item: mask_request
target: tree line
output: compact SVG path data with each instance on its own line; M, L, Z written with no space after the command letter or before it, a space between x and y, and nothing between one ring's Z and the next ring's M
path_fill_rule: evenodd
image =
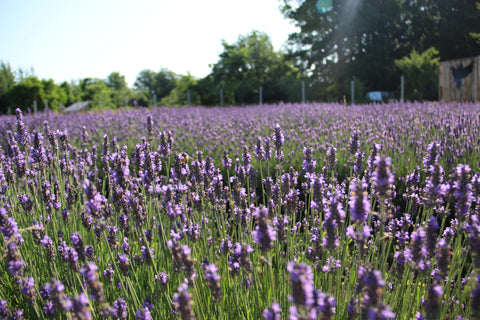
M239 36L236 42L232 44L222 41L223 50L217 62L211 66L211 72L204 78L198 79L189 74L181 76L163 67L157 71L146 69L139 73L132 88L128 87L124 76L114 71L104 79L90 78L57 84L51 79L39 79L32 73L12 70L7 62L0 62L0 112L5 113L11 108L31 108L34 100L39 110L47 105L54 110L77 101L91 101L91 108L115 108L134 105L149 106L154 104L171 106L196 105L242 105L258 103L260 94L264 103L308 101L339 101L349 93L352 80L355 86L355 102L365 102L367 91L392 91L399 94L401 74L405 77L405 98L409 100L438 100L438 61L480 55L480 3L470 0L365 0L361 1L341 0L326 1L312 0L281 0L283 14L299 27L299 31L290 35L286 48L276 52L269 38L265 33L255 31ZM329 3L329 7L319 9L319 2ZM306 90L302 96L302 85Z
M399 91L399 77L405 75L405 92L409 100L434 100L438 98L438 67L433 70L438 61L475 56L480 54L480 2L472 0L346 0L323 1L319 0L283 0L282 10L285 16L293 21L301 30L289 36L290 56L302 73L306 73L323 84L323 93L329 96L337 96L348 91L351 79L355 79L355 90L360 94L368 90L380 90ZM316 5L320 3L324 4L321 9ZM323 8L328 1L328 8Z

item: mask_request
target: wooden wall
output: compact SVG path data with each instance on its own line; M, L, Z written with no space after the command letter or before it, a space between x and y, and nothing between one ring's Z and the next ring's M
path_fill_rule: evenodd
M453 60L444 61L439 63L439 100L447 101L472 101L476 102L480 101L480 56L473 57ZM458 76L462 73L461 69L468 68L470 65L472 68L471 72L463 78L459 78L455 79L454 74Z

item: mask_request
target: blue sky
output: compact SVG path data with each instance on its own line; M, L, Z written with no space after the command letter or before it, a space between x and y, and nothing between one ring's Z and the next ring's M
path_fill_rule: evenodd
M179 74L189 73L198 78L206 76L210 71L209 65L218 61L218 55L222 52L221 39L233 44L238 37L254 30L262 31L269 35L276 50L280 49L287 39L288 35L296 30L292 23L283 17L279 9L281 0L204 0L157 0L117 1L103 0L0 0L0 60L9 63L13 70L34 68L34 74L40 78L53 78L57 83L89 77L105 78L110 72L117 71L126 77L128 85L132 86L138 73L144 69L158 70L162 67Z

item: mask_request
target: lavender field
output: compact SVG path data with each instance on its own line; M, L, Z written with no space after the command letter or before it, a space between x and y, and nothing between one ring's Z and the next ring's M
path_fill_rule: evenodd
M68 115L49 113L21 113L0 118L0 319L480 319L480 104L458 103L402 103L348 106L337 104L289 104L218 108L154 108Z

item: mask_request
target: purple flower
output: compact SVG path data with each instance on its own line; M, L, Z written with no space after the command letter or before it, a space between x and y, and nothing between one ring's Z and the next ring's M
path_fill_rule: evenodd
M156 281L158 281L164 286L168 283L169 279L169 275L165 273L161 272L159 275L155 275L154 277Z
M305 147L303 151L304 157L303 165L303 169L305 173L313 173L315 169L316 165L316 161L313 157L313 153L311 148L309 148Z
M323 315L322 319L329 320L331 320L333 316L336 312L336 302L335 298L327 295L319 290L314 290L315 302L314 306L316 310L317 311L322 313Z
M355 153L354 158L355 156L355 161L353 166L353 170L356 176L360 176L358 175L362 174L363 168L363 160L365 157L365 153L359 151Z
M367 316L371 319L388 319L396 317L394 315L388 306L384 305L381 300L381 296L383 292L383 288L386 284L380 270L367 269L360 266L357 275L358 275L359 291L363 292L364 296L362 306L362 314Z
M268 209L264 208L257 208L253 215L257 220L257 225L252 233L253 241L259 245L260 250L265 251L274 248L274 242L276 239L276 231L271 225L268 219Z
M33 215L33 210L34 204L32 199L30 195L26 194L22 194L17 196L19 203L22 207L26 214L30 214ZM1 173L1 168L0 171Z
M337 149L334 147L330 146L327 151L325 160L327 168L332 172L333 172L336 170L337 162Z
M2 319L6 319L8 318L10 313L8 309L7 301L5 300L0 300L0 318Z
M118 267L122 272L124 275L128 275L129 274L130 264L129 260L127 256L123 254L117 254L116 259L117 257L117 263Z
M447 187L444 183L444 177L445 173L443 168L440 164L436 163L428 168L427 174L426 185L424 190L426 201L427 206L431 207L437 205L437 206L443 204L445 196L447 192Z
M297 263L296 261L292 261L287 264L287 270L290 275L291 290L290 300L297 306L304 306L308 308L313 306L314 302L314 288L313 281L314 279L312 269L311 267L303 263Z
M143 307L143 308L136 310L136 318L139 320L151 320L153 319L151 315L150 311L148 307Z
M21 292L24 296L32 305L35 304L36 296L36 292L35 287L34 280L31 276L27 278L22 278L18 281L21 288Z
M31 149L30 150L30 158L31 156L30 164L36 167L38 167L38 169L42 169L46 167L48 162L46 151L42 143L43 139L42 135L40 132L36 132L33 136L33 145Z
M353 155L358 152L360 145L359 137L360 133L361 132L356 130L352 132L352 135L350 141L350 153Z
M130 248L129 241L127 237L124 237L123 242L121 248L124 253L129 254L130 252Z
M64 293L65 287L62 282L51 278L51 281L45 285L45 291L50 298L53 302L55 308L62 312L69 312L72 308L72 302L66 294Z
M284 136L279 125L277 123L274 130L273 139L275 147L275 157L277 161L282 161L284 156L282 151L281 149L284 143Z
M217 273L218 269L215 265L216 264L210 264L206 266L205 271L205 280L206 280L211 291L213 301L216 302L220 301L222 297L222 291L220 285L220 277Z
M127 319L128 315L128 309L127 304L124 298L122 297L121 297L114 301L113 305L112 314L118 319Z
M249 244L243 244L236 242L233 248L233 254L229 258L229 270L234 278L239 273L241 269L250 274L253 270L253 266L251 261L249 255L255 251Z
M16 135L16 139L19 145L22 146L23 150L27 150L27 148L30 142L30 138L25 127L25 125L23 121L23 116L22 111L18 108L14 111L16 111L16 124L17 128Z
M222 239L221 242L220 249L223 254L227 254L232 247L233 247L232 242L228 239Z
M104 292L102 283L99 281L98 268L94 263L88 263L82 266L80 272L84 277L90 290L90 294L91 300L99 302L103 302L106 300Z
M175 308L180 314L182 320L191 320L195 319L192 309L193 302L192 302L190 293L188 291L188 282L187 280L181 284L178 288L176 293L174 294L172 299L174 303Z
M260 137L257 137L256 139L255 156L260 160L265 160L265 150L262 144L262 141Z
M377 155L375 158L374 163L375 168L372 177L373 182L373 187L378 198L381 199L391 198L393 196L394 180L394 176L391 172L390 168L392 164L390 157L382 157Z
M428 289L427 298L425 302L424 307L426 314L426 319L440 319L441 311L441 301L443 294L443 290L441 286L437 284L432 284Z
M279 304L275 302L268 308L266 310L265 308L262 314L264 319L267 320L281 320L281 314L282 310Z
M48 317L53 317L55 314L55 309L54 304L52 300L46 300L45 303L42 308L42 312Z
M476 315L477 319L480 314L480 273L477 273L476 277L475 278L475 287L472 289L471 294L471 313L472 319L476 319L475 318Z
M428 267L428 262L425 261L428 252L425 243L426 232L422 227L418 227L417 229L412 232L410 246L408 250L408 254L410 255L415 268L419 269L423 271Z
M114 271L113 267L109 264L108 263L108 268L103 271L103 275L107 278L110 283L113 284L113 275L115 271Z
M80 260L83 261L85 260L84 252L85 250L83 242L81 235L77 232L73 233L71 233L71 240L75 250L78 255Z
M438 143L434 142L433 142L428 145L427 149L427 153L425 157L424 158L423 163L424 167L426 170L431 166L438 163L439 153L439 147Z
M74 316L78 319L88 320L93 319L90 309L88 306L89 302L87 296L82 292L74 297L72 301L72 312Z
M365 180L353 179L350 185L350 191L349 210L351 219L353 223L364 223L367 219L370 212L370 203L367 192L365 191L366 187Z
M18 244L20 244L24 241L22 237L18 231L18 226L16 220L12 217L9 216L8 212L4 208L0 208L0 231L4 236L7 240L11 240L15 239Z
M437 240L438 232L440 227L437 220L435 216L431 216L428 221L425 240L426 240L427 257L432 258L435 254L435 247Z
M8 242L6 246L7 246L5 258L5 260L7 263L7 268L9 272L12 276L22 276L23 274L24 265L24 261L21 257L16 242Z

